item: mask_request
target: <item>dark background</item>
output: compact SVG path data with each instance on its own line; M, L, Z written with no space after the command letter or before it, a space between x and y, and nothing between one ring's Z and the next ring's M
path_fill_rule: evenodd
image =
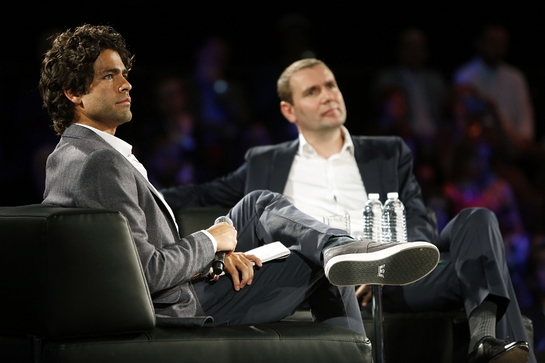
M495 19L503 21L511 31L513 42L510 58L520 66L537 66L540 62L538 55L544 28L543 13L538 2L515 1L507 2L430 2L426 5L405 1L376 2L360 1L307 2L287 1L263 2L248 6L242 2L185 1L99 1L79 2L75 1L9 2L3 6L1 23L3 62L26 62L35 57L35 46L39 35L53 27L65 28L87 23L112 25L124 35L141 63L172 62L190 65L193 48L210 33L222 34L230 40L235 50L234 62L245 65L265 62L274 55L274 29L279 18L286 13L299 13L308 17L312 25L312 40L322 59L351 65L376 65L390 60L390 46L400 29L411 24L421 26L429 36L432 47L434 62L447 68L457 66L471 55L471 35L484 20Z
M409 25L419 26L428 36L430 52L429 65L442 72L449 81L455 69L473 56L473 37L480 25L488 21L499 21L506 25L511 35L511 45L507 61L523 71L529 82L534 103L538 138L543 134L541 105L545 97L545 71L541 57L545 24L539 5L520 1L500 4L496 2L434 2L430 4L403 2L349 2L345 1L313 2L291 2L285 1L244 3L203 1L195 2L144 1L30 2L21 1L4 3L0 17L0 123L2 130L0 137L0 163L4 181L9 178L5 170L23 167L18 156L27 143L22 137L33 132L34 124L20 124L14 117L15 111L20 112L20 102L36 92L40 58L44 50L44 37L52 31L76 27L84 23L111 25L124 35L136 59L131 75L133 103L133 120L129 126L120 128L119 135L132 143L130 129L151 121L144 109L149 103L149 87L157 70L175 67L188 74L194 65L196 49L212 34L220 35L231 45L232 51L229 66L231 75L253 87L260 87L260 69L275 62L279 54L278 21L287 14L298 13L309 21L309 42L317 57L325 61L334 71L344 95L348 110L348 126L352 133L364 133L366 123L372 122L372 104L369 93L373 77L379 69L394 63L393 47L400 30ZM38 197L26 198L22 187L17 193L1 191L0 204L19 204L31 201L41 202ZM270 81L265 87L275 87Z
M33 170L35 150L43 143L55 144L57 139L43 110L36 90L41 56L45 50L44 35L54 31L77 27L83 23L112 25L125 37L136 59L131 75L133 119L130 124L119 128L116 134L134 145L139 142L131 130L140 130L157 120L147 109L151 105L150 89L159 70L173 67L186 74L191 73L198 47L211 35L219 35L229 43L232 49L229 65L229 75L245 85L250 96L262 88L271 90L270 113L278 114L278 123L286 123L280 116L274 91L276 79L282 70L278 65L279 50L278 23L287 14L299 14L308 20L310 47L318 58L326 62L335 74L346 101L348 112L347 126L353 134L364 134L368 125L374 122L372 88L373 78L380 69L394 63L394 44L400 31L407 26L419 26L428 36L430 54L429 65L441 72L446 80L450 80L454 71L473 56L473 38L480 26L490 21L503 23L510 32L511 46L506 61L520 69L525 75L529 85L535 113L537 141L544 141L545 68L543 62L545 15L538 1L505 1L439 2L417 3L413 1L319 1L309 2L283 1L246 3L230 1L75 1L3 1L0 15L0 206L41 203L43 176ZM540 336L545 343L545 332ZM146 155L137 155L142 161Z

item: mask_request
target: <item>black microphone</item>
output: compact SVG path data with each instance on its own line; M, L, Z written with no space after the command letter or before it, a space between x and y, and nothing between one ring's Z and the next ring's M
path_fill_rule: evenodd
M218 252L215 254L215 258L212 264L213 272L216 275L220 275L223 271L225 266L225 262L226 252ZM232 226L233 226L233 222L232 221L229 217L225 216L221 216L215 219L214 225L224 222Z

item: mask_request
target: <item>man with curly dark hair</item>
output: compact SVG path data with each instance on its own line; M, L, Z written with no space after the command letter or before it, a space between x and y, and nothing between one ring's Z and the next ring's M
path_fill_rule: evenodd
M47 53L43 63L39 87L45 106L53 119L55 130L60 136L67 127L75 121L74 104L69 98L65 97L67 90L75 94L86 94L94 76L94 62L103 50L108 49L117 52L128 72L132 66L133 57L127 48L124 38L110 27L104 26L97 27L89 25L84 25L71 32L66 32L61 34L55 39L51 48Z
M291 314L301 303L310 298L316 320L342 326L363 334L364 330L354 288L346 285L373 283L392 285L408 284L421 278L435 268L439 256L437 248L427 242L378 244L369 240L356 241L343 230L332 228L299 211L280 194L267 191L252 192L241 200L229 213L233 226L223 222L181 238L171 209L162 196L147 179L146 170L132 154L132 146L114 136L117 127L131 120L131 85L126 78L133 60L122 37L112 27L85 25L58 35L44 58L40 86L45 105L55 121L55 130L62 136L56 148L48 158L46 168L46 185L43 203L74 207L108 208L120 211L128 220L152 297L158 321L190 325L263 323L279 320ZM285 260L263 265L259 258L242 252L279 240L293 251ZM225 252L225 278L215 273L208 278L212 261L218 251ZM337 286L335 296L328 295L330 282ZM376 276L379 268L386 272ZM389 268L392 263L401 268Z

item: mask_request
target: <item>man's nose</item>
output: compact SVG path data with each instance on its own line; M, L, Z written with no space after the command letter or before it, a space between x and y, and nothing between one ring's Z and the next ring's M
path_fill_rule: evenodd
M120 85L119 90L121 93L124 92L130 91L132 89L132 85L130 84L126 78L124 78L124 82Z
M326 88L325 87L323 94L322 92L323 98L323 102L327 102L331 101L335 99L335 94L333 90Z

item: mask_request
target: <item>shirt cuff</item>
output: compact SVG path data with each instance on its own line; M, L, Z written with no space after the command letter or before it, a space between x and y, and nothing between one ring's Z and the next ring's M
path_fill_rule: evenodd
M201 230L204 234L208 236L208 237L211 241L214 247L214 251L217 251L217 242L213 235L206 230Z

